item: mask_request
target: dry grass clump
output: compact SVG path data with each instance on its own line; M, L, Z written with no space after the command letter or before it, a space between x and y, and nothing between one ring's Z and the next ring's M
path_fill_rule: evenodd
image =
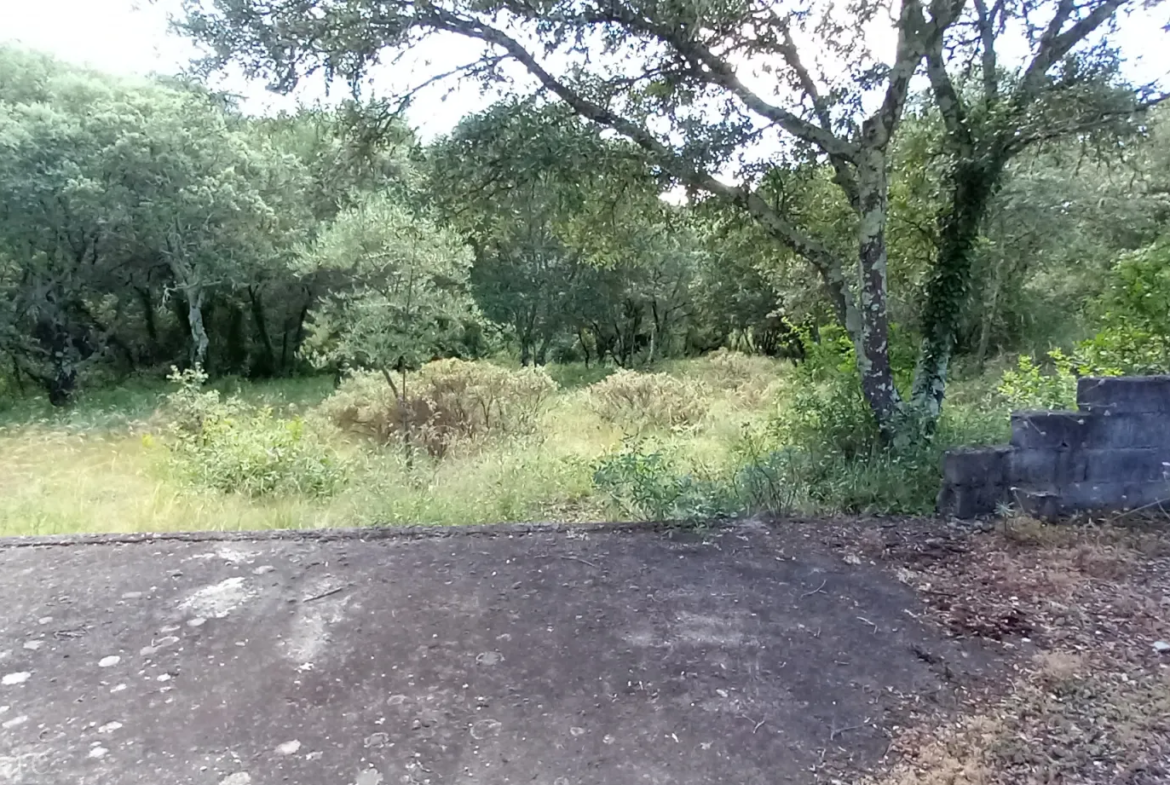
M702 383L664 373L646 373L622 369L588 388L588 402L592 409L603 419L631 432L655 429L677 428L697 424L707 410L707 394Z
M318 407L318 412L342 430L384 444L402 440L408 429L412 441L434 456L443 456L455 445L479 444L494 435L523 435L535 432L541 413L558 387L545 370L538 368L510 369L488 363L447 359L429 363L418 372L407 376L405 410L398 396L382 374L367 372L355 374L344 381L337 391Z

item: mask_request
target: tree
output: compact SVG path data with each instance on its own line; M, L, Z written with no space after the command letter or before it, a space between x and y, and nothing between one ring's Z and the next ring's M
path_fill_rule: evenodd
M926 52L935 49L962 7L962 0L905 0L898 14L893 61L886 65L867 47L865 31L884 10L875 4L842 17L833 3L820 3L788 15L768 3L722 4L546 0L535 4L503 0L486 4L461 0L425 4L312 0L258 3L251 0L187 0L185 30L217 51L216 61L242 60L251 74L267 73L278 87L287 88L318 67L354 83L386 49L401 51L424 35L453 34L482 44L480 56L462 70L490 80L501 76L506 63L517 64L546 91L579 115L636 142L666 174L691 189L707 192L750 213L773 240L806 258L819 272L836 313L854 342L864 393L884 433L894 435L903 410L889 364L885 240L889 149L906 101L911 80ZM755 176L780 160L811 157L830 162L837 184L855 219L852 263L832 252L813 226L802 225L760 197ZM832 55L844 77L819 73L802 41L811 38ZM735 66L745 62L770 71L758 89ZM733 186L719 177L736 163L745 164ZM780 152L758 156L766 147Z
M429 149L429 190L441 216L464 234L476 257L471 276L475 298L486 315L507 326L519 346L521 363L544 363L554 344L566 349L575 341L587 357L606 353L623 365L652 360L681 348L682 325L691 305L690 287L701 251L698 239L682 219L683 211L660 200L660 184L638 148L622 139L601 139L576 116L555 105L534 101L502 101L483 113L465 118L450 136Z
M327 269L343 273L350 283L347 289L332 293L312 310L307 348L316 363L364 367L381 373L395 394L409 440L407 373L450 351L458 341L466 322L475 319L474 307L465 289L472 255L452 232L439 228L386 197L372 197L365 202L341 213L294 265L301 274Z
M193 86L116 79L11 50L0 50L0 124L0 173L7 187L0 217L0 252L10 259L17 273L10 279L5 352L14 358L20 373L39 380L55 403L67 403L80 374L102 363L137 367L140 362L173 362L164 334L173 323L180 329L189 364L206 364L211 340L208 325L216 299L228 306L228 325L239 323L239 292L258 298L262 284L278 270L290 279L284 255L300 235L306 214L301 200L303 173L295 160L270 145L219 98ZM273 352L261 318L256 325L269 361ZM166 313L166 302L180 306Z
M947 160L941 184L943 196L936 219L936 253L923 304L923 342L913 389L914 398L931 419L938 416L945 392L948 366L959 334L961 313L972 288L971 280L977 240L993 198L1002 183L1009 162L1026 149L1041 142L1076 136L1131 133L1140 112L1166 97L1154 94L1152 86L1130 87L1119 78L1119 56L1105 36L1118 13L1138 5L1124 0L1104 0L1008 3L973 0L948 37L933 40L926 51L926 71L934 104L943 126L939 151ZM1017 63L1004 58L1005 40L1020 32L1029 52Z
M494 106L485 113L465 118L450 136L433 145L428 152L429 192L445 222L460 232L474 252L475 260L469 279L477 302L486 317L507 328L518 347L522 365L543 364L553 343L564 336L570 325L569 297L584 263L582 252L569 246L562 230L570 212L578 208L593 172L566 177L574 161L580 163L573 134L557 122L566 119L546 117L529 106L509 102Z

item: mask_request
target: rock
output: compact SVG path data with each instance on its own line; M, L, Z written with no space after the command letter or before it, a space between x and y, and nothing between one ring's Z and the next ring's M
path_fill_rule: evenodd
M371 748L383 748L389 741L389 734L382 732L378 732L366 737L364 741L364 747L368 749Z
M360 774L355 781L355 785L381 785L383 778L380 772L374 769L368 769Z
M297 753L302 745L298 740L291 740L293 741L286 742L275 748L275 753L280 756L289 756Z
M478 740L483 740L498 735L502 727L502 723L493 719L484 719L472 723L469 729L472 738Z
M101 668L107 668L115 666L120 663L120 656L112 655L104 658L99 661L98 666Z
M1159 640L1154 643L1153 647L1156 652L1160 654L1170 654L1170 643L1163 641Z
M18 672L7 674L0 679L0 683L4 686L12 686L24 683L28 680L31 674L28 672Z

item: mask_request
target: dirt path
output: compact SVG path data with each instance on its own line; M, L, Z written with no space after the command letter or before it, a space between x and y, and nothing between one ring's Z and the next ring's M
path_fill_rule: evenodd
M1003 655L1001 675L965 692L960 712L915 707L913 720L895 735L890 766L877 781L887 785L1164 785L1170 781L1170 525L1165 520L1045 525L1026 520L1000 522L988 531L963 533L904 525L840 539L837 551L882 563L926 600L926 616L955 637L992 639Z
M972 674L992 662L980 646L956 643L922 617L923 603L891 570L854 557L815 527L743 525L703 535L672 535L648 530L520 534L511 530L423 539L281 539L0 547L0 782L45 785L99 783L130 785L387 785L394 783L546 783L552 785L620 783L798 783L827 781L876 764L890 748L892 724L908 705L953 707Z

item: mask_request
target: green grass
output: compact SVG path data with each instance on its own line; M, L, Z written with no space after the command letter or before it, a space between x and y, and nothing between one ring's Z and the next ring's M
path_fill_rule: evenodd
M377 448L330 430L312 416L313 407L334 391L331 376L257 382L234 379L219 380L213 387L254 404L272 407L277 416L304 415L350 460L351 476L345 488L331 498L315 499L293 495L258 499L194 489L171 469L164 416L158 409L171 386L155 380L139 380L115 387L84 391L70 410L55 410L39 400L10 400L0 413L0 535L292 528L412 524L450 525L533 520L583 521L625 517L630 509L594 485L593 473L599 461L630 445L633 435L598 415L586 387L613 369L573 365L548 368L561 385L541 419L537 433L458 447L439 460L419 454L409 462L398 447ZM709 483L733 483L745 461L785 445L775 443L774 419L791 398L792 373L790 365L760 358L720 357L663 363L656 369L690 381L703 393L703 416L685 426L638 431L636 448L667 455L670 471ZM822 465L799 474L801 486L785 489L785 497L811 511L867 505L875 498L909 509L937 489L936 466L919 466L912 472L892 458L849 464L821 455ZM976 379L968 393L959 385L954 397L965 402L948 418L948 440L993 441L1004 429L996 416L982 416L972 402L987 387Z

